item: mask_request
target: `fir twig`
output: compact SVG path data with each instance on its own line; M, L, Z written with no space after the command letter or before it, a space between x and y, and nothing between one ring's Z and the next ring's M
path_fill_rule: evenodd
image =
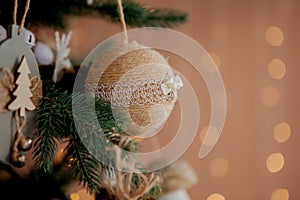
M49 173L52 169L52 165L55 158L58 146L57 143L62 142L67 138L69 143L66 149L68 160L75 177L91 192L95 191L99 189L99 170L108 166L102 163L114 163L112 153L107 148L109 140L115 144L117 144L121 141L120 137L127 137L121 133L121 129L117 126L109 104L98 99L92 98L84 94L72 94L68 91L63 92L59 89L55 89L55 83L49 82L44 87L45 96L41 101L38 113L38 130L35 136L35 140L33 154L34 158L35 168L43 169L44 173ZM91 101L95 101L96 121L91 120L91 112L89 106ZM130 149L136 148L137 144L131 140L125 148ZM103 162L99 162L93 155L97 155ZM81 137L85 137L85 144L82 143ZM100 123L101 129L98 128ZM87 150L86 146L90 147Z
M99 162L90 154L82 143L75 128L72 112L72 95L69 95L66 91L57 96L53 95L59 93L54 89L49 89L46 96L42 99L38 115L38 130L35 139L34 151L33 152L35 167L41 169L46 173L49 173L52 169L53 160L55 159L57 148L57 142L62 142L64 138L69 138L69 144L67 148L68 156L73 159L71 166L75 173L73 177L77 177L86 186L88 190L93 191L97 189L99 180L98 181Z
M68 16L89 16L107 19L113 22L119 22L119 16L117 8L117 0L94 0L94 5L87 5L86 0L31 0L30 9L27 16L27 25L33 24L37 25L41 25L59 28L66 28L66 20ZM157 27L170 27L187 22L188 18L188 14L180 10L165 8L152 8L133 1L124 0L123 5L125 20L129 26L138 27L152 26ZM0 1L0 17L2 25L6 26L12 23L13 1ZM19 9L24 8L24 2L20 1ZM18 12L18 20L23 12Z
M67 121L65 118L69 117L63 112L63 109L65 100L65 93L59 98L52 98L47 96L42 99L40 104L40 108L38 111L38 130L35 136L34 141L35 141L33 154L35 163L35 167L42 169L46 173L51 170L51 167L56 154L57 147L57 142L61 142L63 138L63 134L65 133L66 124L63 123ZM58 101L63 99L64 101ZM51 95L51 93L48 94Z
M167 8L162 9L145 6L133 1L123 1L123 9L124 13L125 21L129 26L138 27L148 26L155 27L171 27L183 23L187 22L189 16L185 12L178 10ZM120 22L119 15L117 10L117 6L118 6L116 1L108 1L97 6L93 6L98 10L100 15L114 22Z

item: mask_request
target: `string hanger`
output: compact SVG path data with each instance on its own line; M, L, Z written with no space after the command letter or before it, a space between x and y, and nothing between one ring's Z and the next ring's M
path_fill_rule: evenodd
M121 28L123 32L123 42L124 44L128 44L128 37L126 25L124 14L123 10L122 1L123 0L118 0L118 8L121 25Z
M29 8L30 2L30 0L27 0L25 8L24 15L23 15L19 29L19 34L20 32L24 27L25 23L25 21ZM14 25L17 25L17 16L18 4L18 0L15 0L14 5L13 20Z

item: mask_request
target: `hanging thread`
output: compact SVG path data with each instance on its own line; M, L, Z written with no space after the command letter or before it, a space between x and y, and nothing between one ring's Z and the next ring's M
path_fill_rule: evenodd
M26 138L25 137L22 131L22 130L24 127L26 123L26 114L23 118L21 122L20 123L19 114L16 110L15 114L15 118L17 131L16 140L15 140L13 148L16 153L18 151L18 147L17 149L19 143L22 138Z
M118 8L120 20L123 33L123 42L124 44L128 44L128 38L126 24L123 10L122 1L120 0L118 0Z
M14 5L13 19L13 22L16 26L17 22L17 14L18 2L19 1L15 0Z
M25 22L26 17L29 9L30 1L31 0L27 0L25 8L24 15L23 15L19 29L19 32L24 28ZM14 24L17 25L17 16L18 4L18 0L15 0L14 6L13 21Z

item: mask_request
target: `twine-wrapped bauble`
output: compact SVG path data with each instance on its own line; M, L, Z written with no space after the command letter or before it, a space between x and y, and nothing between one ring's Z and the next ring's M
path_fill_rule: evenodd
M86 81L86 86L87 90L95 94L99 98L110 102L112 107L113 113L123 113L127 116L128 120L122 121L123 129L127 134L137 136L148 136L156 133L168 118L172 111L177 98L177 91L182 85L181 79L177 76L175 77L172 69L165 58L157 51L134 42L122 45L107 51L94 60L88 73Z

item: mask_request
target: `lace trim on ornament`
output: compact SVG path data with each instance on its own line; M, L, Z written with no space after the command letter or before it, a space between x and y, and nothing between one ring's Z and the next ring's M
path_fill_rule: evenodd
M105 101L109 101L112 106L120 107L128 107L134 105L151 105L159 103L164 103L172 101L173 99L177 97L177 91L169 90L167 94L163 88L168 81L168 79L155 79L151 80L138 80L130 81L125 83L123 82L119 82L111 84L106 83L102 84L86 84L86 91L91 94L95 94L95 96Z

